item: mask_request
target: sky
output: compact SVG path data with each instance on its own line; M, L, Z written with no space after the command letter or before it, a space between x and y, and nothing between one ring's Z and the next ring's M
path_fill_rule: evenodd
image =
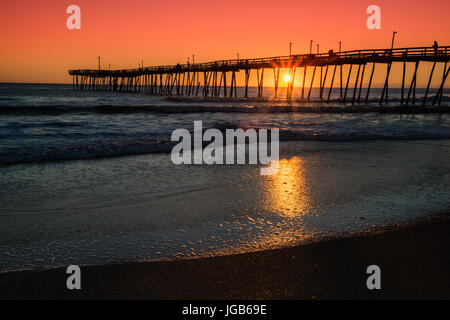
M350 0L345 1L263 0L111 0L22 0L8 1L2 0L0 9L0 82L65 83L72 83L66 70L82 68L98 68L98 55L104 68L135 68L143 60L145 66L154 65L183 63L194 54L196 62L236 58L238 52L242 59L289 54L289 42L293 43L292 47L293 53L309 53L309 42L319 43L321 51L338 50L338 42L342 41L342 50L381 48L390 48L392 32L397 31L395 47L432 46L434 39L441 45L450 45L450 24L447 16L450 11L450 0L406 0L374 1ZM67 15L66 8L71 5L78 5L81 10L81 30L69 30L66 26ZM365 24L369 15L365 12L369 5L378 5L381 10L381 30L369 30ZM395 83L400 72L396 70L393 75ZM424 65L422 73L430 66Z

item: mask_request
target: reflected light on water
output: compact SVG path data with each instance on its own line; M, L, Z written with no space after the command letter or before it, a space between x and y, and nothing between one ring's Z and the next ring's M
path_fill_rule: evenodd
M263 191L262 198L255 210L254 214L249 214L245 219L237 220L229 225L230 231L234 234L232 240L224 243L224 247L218 247L206 251L209 255L216 256L258 251L280 248L294 245L308 241L317 235L304 223L303 218L313 205L313 200L310 194L311 190L306 178L305 160L299 157L279 160L279 171L273 175L259 175L260 171L255 170ZM196 255L202 257L202 251Z
M305 177L305 170L303 160L297 156L290 159L281 159L279 162L279 169L276 175L266 176L265 186L267 209L272 211L283 217L293 218L303 215L310 206L308 192Z

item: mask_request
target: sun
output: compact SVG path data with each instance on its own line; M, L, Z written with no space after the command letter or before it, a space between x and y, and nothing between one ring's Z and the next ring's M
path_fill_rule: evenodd
M285 75L283 78L284 82L288 83L289 81L290 83L291 77L289 75Z

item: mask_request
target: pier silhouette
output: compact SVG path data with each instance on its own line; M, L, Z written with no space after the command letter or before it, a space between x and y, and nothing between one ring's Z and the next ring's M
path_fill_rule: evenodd
M152 95L167 95L217 97L237 97L236 72L245 71L244 99L249 97L249 81L251 73L256 73L257 87L257 97L262 98L264 73L266 69L272 69L274 78L274 98L278 98L280 73L281 68L288 68L289 80L286 91L286 98L291 99L295 88L301 89L301 100L310 101L315 76L319 77L319 101L330 102L332 90L340 90L338 102L355 104L368 103L371 91L373 77L377 64L385 66L386 72L383 89L380 97L376 97L380 104L388 104L389 80L393 63L403 63L401 93L401 105L416 105L417 72L421 62L432 62L433 66L429 72L427 85L421 105L426 105L432 79L438 64L442 65L443 71L439 86L433 98L429 100L430 105L440 105L444 89L444 85L449 75L450 46L440 46L435 45L430 47L418 47L387 49L358 50L312 54L300 54L263 58L222 60L203 63L166 65L117 70L90 69L84 70L69 70L69 74L73 77L73 90L94 90L144 93ZM405 77L407 63L414 63L414 71L411 81L407 83ZM303 74L303 78L296 88L295 77L298 68ZM306 73L309 68L313 68L312 79L306 83ZM356 80L350 84L352 72L356 72ZM363 87L364 77L369 77L367 86ZM344 74L343 65L349 65L349 70ZM366 71L368 64L373 64L370 73ZM329 86L325 88L327 77L331 77ZM335 82L339 76L339 88L335 88ZM349 88L353 88L352 96L349 96ZM364 88L365 96L361 94Z

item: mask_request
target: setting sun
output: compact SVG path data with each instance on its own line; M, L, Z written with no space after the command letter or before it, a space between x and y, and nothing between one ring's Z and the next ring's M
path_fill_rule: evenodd
M290 76L289 75L285 75L283 78L284 82L289 82L290 80Z

